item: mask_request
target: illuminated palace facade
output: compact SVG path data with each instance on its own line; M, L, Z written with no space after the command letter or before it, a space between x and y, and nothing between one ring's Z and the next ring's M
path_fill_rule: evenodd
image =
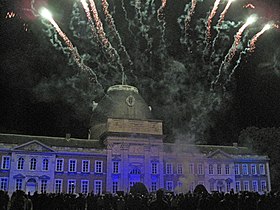
M232 189L236 192L241 191L256 191L260 193L271 190L268 157L255 155L247 148L236 145L230 146L194 145L179 143L163 143L163 137L162 121L154 120L151 111L135 87L124 85L117 85L109 88L106 95L99 103L92 113L90 134L88 139L78 139L72 138L67 134L65 138L4 134L0 134L0 190L5 190L10 194L16 190L23 190L32 194L36 191L40 193L88 193L92 192L97 194L108 192L114 193L118 191L129 192L131 186L138 182L142 182L150 192L163 188L168 191L183 192L192 191L198 183L204 185L208 191L220 191L227 192Z

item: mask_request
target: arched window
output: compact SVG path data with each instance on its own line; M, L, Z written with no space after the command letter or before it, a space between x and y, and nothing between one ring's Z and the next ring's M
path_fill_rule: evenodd
M43 163L42 170L47 171L49 167L49 160L45 158L44 160L43 158Z
M30 170L36 170L36 166L37 162L36 158L32 158L30 161Z
M18 170L22 170L23 168L24 162L24 158L22 157L21 156L18 160L17 164L17 168Z
M136 168L135 168L131 170L130 173L131 174L141 174L141 173L140 169Z

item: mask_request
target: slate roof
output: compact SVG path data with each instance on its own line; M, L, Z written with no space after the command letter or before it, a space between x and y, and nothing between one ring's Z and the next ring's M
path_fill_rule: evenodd
M137 119L142 120L149 119L153 119L153 116L149 107L141 96L138 92L137 88L127 85L114 85L116 86L111 86L108 90L106 95L102 98L93 112L91 119L91 132L93 137L97 138L107 129L105 129L108 118L131 119Z
M180 152L199 153L203 154L208 155L217 150L220 150L228 154L233 155L256 155L256 153L252 151L247 147L235 146L228 146L208 145L200 145L188 144L164 143L164 152L172 152L176 151Z
M54 146L59 147L66 147L85 148L89 148L102 149L103 147L99 142L98 140L94 140L82 139L71 138L67 141L65 137L64 138L60 137L56 137L36 136L27 135L11 134L6 134L0 133L0 143L7 144L11 144L20 145L31 141L36 140L50 147Z

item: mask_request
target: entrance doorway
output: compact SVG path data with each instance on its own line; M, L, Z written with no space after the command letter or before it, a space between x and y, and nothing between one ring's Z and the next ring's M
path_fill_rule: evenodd
M30 193L32 196L37 190L37 183L35 179L36 178L30 178L26 183L26 193Z

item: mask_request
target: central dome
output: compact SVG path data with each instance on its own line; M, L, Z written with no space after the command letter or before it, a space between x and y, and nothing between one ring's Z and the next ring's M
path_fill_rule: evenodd
M94 110L91 119L91 133L92 137L97 138L105 131L107 120L108 118L127 119L132 119L145 120L153 118L151 111L149 107L141 96L140 96L137 88L132 86L126 85L114 85L107 90L107 94L103 97Z

